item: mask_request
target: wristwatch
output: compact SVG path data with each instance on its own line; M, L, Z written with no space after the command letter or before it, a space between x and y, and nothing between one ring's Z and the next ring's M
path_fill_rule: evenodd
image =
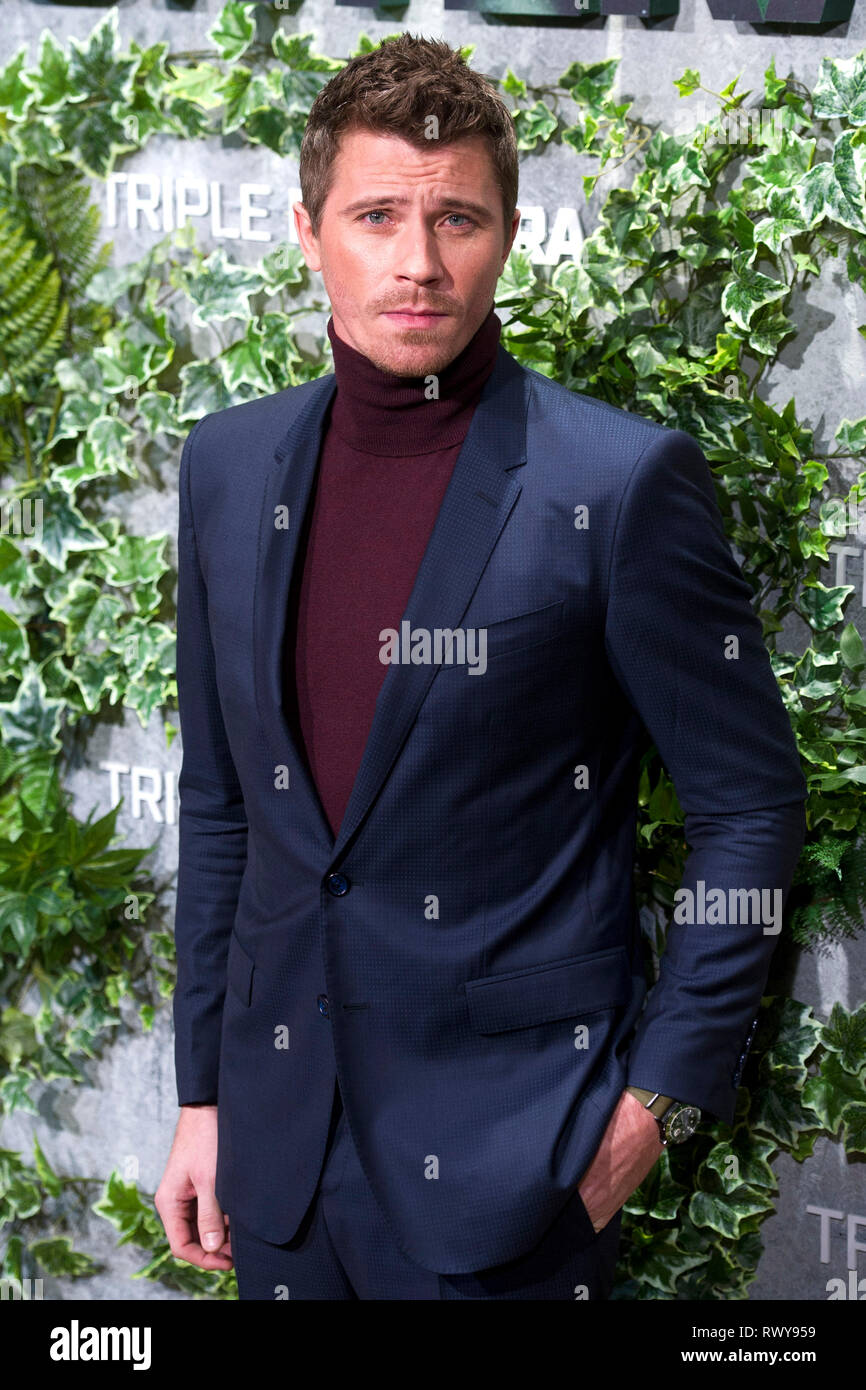
M701 1110L697 1107L639 1087L629 1085L625 1088L635 1096L654 1117L658 1123L660 1134L660 1141L663 1146L682 1143L694 1134L701 1119Z

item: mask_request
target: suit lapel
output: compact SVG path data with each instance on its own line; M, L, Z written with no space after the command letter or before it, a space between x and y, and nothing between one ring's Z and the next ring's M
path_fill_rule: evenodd
M254 607L254 658L258 709L277 762L288 762L293 785L300 785L333 862L341 857L370 809L396 759L437 669L436 665L389 664L378 695L371 729L336 842L307 768L303 750L297 748L281 707L283 650L290 584L298 549L298 539L313 487L325 413L337 380L329 374L302 409L275 451L276 466L269 476L262 503L257 584ZM444 496L403 616L413 629L458 628L492 550L522 487L510 471L525 462L527 397L530 388L529 375L500 344L494 367L484 386ZM288 509L288 531L274 525L280 506Z
M283 709L283 664L290 587L307 507L312 498L325 415L336 385L336 376L330 373L310 385L308 398L274 451L275 463L264 486L260 518L253 620L254 640L253 660L257 710L266 732L275 766L285 764L289 770L289 784L305 799L311 826L330 851L335 839L308 767L304 749L298 745Z

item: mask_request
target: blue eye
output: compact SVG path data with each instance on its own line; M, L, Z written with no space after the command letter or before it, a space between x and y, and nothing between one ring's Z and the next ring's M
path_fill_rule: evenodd
M372 209L361 215L360 220L364 221L369 218L375 216L387 217L387 212L383 209ZM446 214L447 219L458 218L462 218L465 224L471 224L471 220L466 214L456 213ZM368 225L382 226L382 222L373 224L368 222Z

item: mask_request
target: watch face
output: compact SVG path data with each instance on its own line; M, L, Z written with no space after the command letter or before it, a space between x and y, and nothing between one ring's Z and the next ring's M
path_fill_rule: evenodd
M696 1106L683 1106L672 1115L666 1124L668 1143L680 1143L693 1135L701 1118L701 1112Z

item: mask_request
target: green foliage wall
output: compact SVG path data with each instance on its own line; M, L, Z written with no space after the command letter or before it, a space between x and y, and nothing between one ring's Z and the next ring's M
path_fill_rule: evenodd
M148 1029L172 988L173 937L157 916L144 851L116 845L116 811L82 823L71 813L63 775L101 720L127 708L146 726L161 711L168 741L176 730L170 533L142 537L108 506L146 478L155 454L179 455L180 442L201 414L314 378L332 366L324 332L314 354L299 347L294 320L318 306L299 249L285 242L254 264L233 264L221 248L204 255L188 227L161 240L131 265L111 265L89 189L158 133L184 142L228 135L294 160L313 96L346 59L317 56L311 40L233 0L211 29L212 52L191 58L121 40L114 9L83 40L61 45L46 31L34 58L22 50L0 74L0 461L6 484L0 574L7 605L0 611L0 1107L32 1114L45 1086L81 1084L83 1059L98 1056L121 1030ZM578 261L540 270L520 251L511 255L497 293L505 346L521 361L573 388L691 432L710 459L728 534L751 587L809 783L808 836L786 914L786 949L855 937L862 924L866 883L862 789L866 776L866 652L845 607L853 588L822 583L830 543L846 535L864 498L865 472L846 487L840 471L866 459L866 418L838 418L833 453L821 455L793 399L779 412L768 403L778 354L804 331L795 316L830 261L844 281L846 312L863 317L866 275L866 55L823 63L813 90L768 66L762 92L711 92L718 114L684 135L649 129L612 91L617 61L570 65L554 87L537 88L509 70L501 82L526 159L555 143L574 151L575 182L598 211ZM806 1161L818 1136L834 1136L851 1156L866 1154L866 1006L818 1020L806 1004L782 996L766 998L732 1126L706 1123L695 1141L665 1156L626 1207L618 1299L743 1299L761 1254L761 1225L774 1207L778 1155ZM208 1275L171 1258L149 1195L118 1174L57 1174L37 1143L31 1156L0 1148L2 1275L89 1277L96 1265L70 1238L75 1211L87 1203L147 1256L139 1275L202 1297L234 1297L234 1275ZM640 896L658 924L647 940L647 972L653 978L686 852L677 794L652 749L644 762L637 852ZM773 112L774 144L732 141L730 117L756 108ZM690 70L676 83L684 101L704 86ZM778 646L792 625L805 633L798 653Z

